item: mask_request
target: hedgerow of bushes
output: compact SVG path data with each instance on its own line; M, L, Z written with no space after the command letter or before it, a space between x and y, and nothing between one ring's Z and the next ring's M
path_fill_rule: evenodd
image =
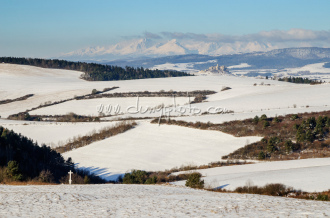
M222 192L232 192L244 194L244 193L251 194L267 195L271 196L275 196L288 197L302 199L310 200L329 201L330 199L330 190L328 191L311 193L307 192L304 192L300 190L297 190L291 187L289 187L283 184L277 183L270 183L272 184L267 184L263 186L253 186L255 185L249 186L249 185L238 187L233 191L228 191L224 189L219 189L215 191Z
M135 122L123 121L113 126L104 128L97 132L83 136L80 136L71 140L66 144L62 146L56 147L55 150L60 153L62 153L81 147L83 147L92 143L98 141L111 137L129 130L135 127L138 124Z

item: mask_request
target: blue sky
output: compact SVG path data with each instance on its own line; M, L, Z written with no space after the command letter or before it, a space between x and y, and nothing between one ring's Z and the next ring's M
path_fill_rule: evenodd
M205 1L189 0L169 0L165 1L155 0L97 0L93 1L81 0L58 0L54 1L40 0L0 0L0 56L17 56L48 57L89 46L113 44L128 37L139 37L145 32L158 34L162 32L173 32L203 34L210 34L214 33L237 36L258 33L262 31L282 30L287 31L293 28L317 31L330 31L330 0L309 1L303 0L278 0L274 1L262 0L209 0Z

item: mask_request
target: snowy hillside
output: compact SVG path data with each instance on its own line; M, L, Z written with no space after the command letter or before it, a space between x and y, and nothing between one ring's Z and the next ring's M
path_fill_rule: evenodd
M73 139L74 137L83 136L98 131L103 128L114 126L119 122L103 122L99 123L95 122L89 123L62 123L64 122L57 123L35 122L30 122L20 121L14 122L12 121L4 123L0 119L0 125L13 131L21 134L27 136L40 144L45 144L53 148L57 146L62 143L62 144L66 143L69 139Z
M109 93L147 91L151 92L168 91L179 91L190 92L196 90L209 90L217 92L208 96L202 103L188 104L190 98L186 97L171 98L165 97L141 97L139 102L144 110L147 106L156 107L163 103L167 109L176 109L180 107L186 111L171 111L172 119L180 120L222 123L226 121L246 119L264 114L271 116L329 110L330 106L329 84L315 85L304 85L247 77L239 77L231 75L218 75L149 79L119 81L89 82L79 79L81 72L65 70L47 69L28 66L5 64L0 64L0 100L13 99L29 94L35 95L27 99L0 105L0 125L13 130L36 141L40 144L45 143L55 146L72 138L85 135L116 123L112 121L124 118L134 119L139 118L153 117L157 118L162 114L158 111L152 114L141 111L134 113L128 113L127 108L136 106L136 98L125 97L117 98L98 98L86 100L74 100L30 111L30 115L64 115L70 112L74 112L81 115L98 115L98 108L99 104L108 105L120 105L123 113L102 118L108 122L97 122L67 123L16 121L4 119L12 114L22 112L50 101L64 100L79 95L89 94L94 89L100 90L115 86L119 87ZM163 170L184 165L199 165L221 160L221 156L226 155L247 144L258 141L262 137L246 137L236 138L218 131L201 130L177 126L150 124L150 119L137 120L138 125L124 133L92 143L80 148L64 153L65 158L71 157L78 167L86 169L107 179L115 179L120 175L132 169L147 170ZM214 174L205 174L205 180L210 183L215 179L219 180L216 186L229 184L233 187L244 184L249 178L256 184L279 182L307 190L323 190L329 188L320 177L322 171L328 171L328 164L317 165L322 160L312 159L298 167L291 161L285 162L286 167L276 162L241 166L225 167L215 170ZM233 66L229 70L245 70L250 66L248 62L242 62ZM303 68L324 70L322 74L327 75L326 69L318 63ZM227 114L216 113L215 108L230 110ZM294 178L302 179L304 175L308 175L303 184ZM196 109L200 113L195 113L190 109ZM221 92L224 87L232 88ZM301 68L294 71L291 72L300 72ZM269 171L270 167L275 170ZM308 172L303 171L308 168Z
M142 121L136 128L119 135L97 142L85 147L80 148L64 153L64 157L70 157L82 168L86 168L104 178L111 180L116 180L118 176L127 172L133 169L137 169L149 171L157 171L179 167L182 165L198 165L207 164L210 162L220 160L221 156L229 153L243 146L248 142L252 143L261 139L261 137L241 137L237 138L227 134L216 131L207 131L188 128L184 127L150 124L149 121Z
M162 106L168 107L174 104L174 101L173 97L128 97L124 98L104 98L84 100L75 100L56 105L35 110L30 113L32 116L33 114L40 115L64 115L71 112L81 115L98 116L101 110L101 104L105 107L109 105L114 107L118 106L121 109L119 113L123 113L132 112L132 113L138 109L142 108L143 111L147 110L147 108L156 108ZM189 103L189 97L178 97L174 99L177 105L184 105ZM106 109L103 109L104 113L107 115L114 115L118 112L113 109L108 114ZM148 117L150 113L146 113Z
M269 1L225 0L201 1L181 0L159 1L154 0L52 1L0 1L0 218L147 218L223 218L301 218L330 217L330 0L314 1Z
M313 80L319 80L329 82L330 80L330 68L325 68L324 65L328 62L320 62L322 63L317 63L309 64L299 67L288 68L280 69L258 69L260 70L251 69L248 67L244 69L235 68L233 65L228 68L232 68L231 73L235 75L242 76L264 76L262 77L269 76L267 77L275 76L279 78L282 77L300 77L307 78ZM193 69L193 66L191 66L191 69Z
M328 100L329 99L328 84L315 86L305 85L301 85L271 80L264 80L252 78L242 78L231 76L200 76L181 78L149 79L126 81L88 82L78 78L80 73L76 71L45 69L35 67L4 64L0 64L0 82L3 89L0 94L0 100L21 97L28 93L35 95L23 102L16 102L0 105L0 117L5 118L11 114L22 112L50 101L50 102L72 98L77 95L89 94L93 88L100 90L107 87L120 86L111 92L157 91L163 90L168 91L172 90L179 91L208 90L213 90L219 93L209 96L207 102L193 105L195 107L205 111L212 107L225 108L229 110L233 110L237 116L229 116L236 120L241 114L254 113L258 114L268 111L274 115L279 114L308 111L317 111L328 110L330 104ZM65 114L69 112L74 112L83 115L94 115L98 113L97 108L100 104L109 105L120 105L125 116L137 117L152 116L159 116L159 113L149 114L128 114L126 109L130 106L136 105L137 98L113 99L107 99L99 99L71 101L29 112L32 114L44 115ZM140 104L144 109L148 106L153 107L158 106L163 103L166 105L170 105L174 104L174 98L161 98L149 99L140 98ZM188 98L176 98L176 104L182 106L188 102ZM224 85L233 88L229 91L219 92ZM224 118L230 115L220 115ZM177 113L172 113L172 115L180 115ZM261 85L262 83L271 85ZM183 119L191 119L187 117ZM197 119L205 119L201 117Z
M255 164L244 165L213 168L201 170L196 170L204 176L203 178L207 186L214 188L221 187L232 190L240 186L245 186L248 182L251 185L263 186L270 183L281 183L293 187L298 190L308 191L309 192L322 191L330 189L330 184L328 183L329 175L324 172L329 172L330 168L330 158L322 158L318 159L310 159L286 161L266 162L262 162ZM185 181L174 182L174 184L184 186ZM181 174L179 172L173 174ZM180 172L185 173L187 172Z
M322 217L330 215L330 202L300 200L289 198L265 196L246 194L237 194L217 193L178 187L164 186L140 185L74 185L70 186L66 185L44 186L6 186L2 185L0 188L0 216L11 217L97 217L306 217Z

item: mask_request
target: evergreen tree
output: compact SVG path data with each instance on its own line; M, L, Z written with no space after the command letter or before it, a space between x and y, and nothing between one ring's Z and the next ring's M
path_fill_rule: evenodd
M259 117L257 115L253 118L253 121L256 125L259 121Z
M20 173L19 164L15 161L9 161L7 165L6 174L7 178L9 178L15 181L21 181L23 179L23 175Z
M263 114L260 118L260 120L267 120L267 118L266 114Z
M134 170L130 173L126 173L124 176L123 181L124 184L144 184L146 181L148 177L148 176L147 172L140 170Z
M288 153L292 152L294 148L293 144L291 140L289 140L285 142L285 148L287 152Z
M276 116L273 120L274 123L279 123L280 121L280 119Z
M267 146L267 150L270 154L271 153L277 150L277 149L276 145L281 142L281 139L275 136L273 137L271 137L268 141Z
M199 173L194 173L190 174L185 184L185 186L193 188L203 188L204 186L204 180L201 180L201 176L203 176Z
M315 137L312 131L311 130L307 130L306 132L306 136L305 140L309 142L313 142L315 139Z
M270 126L270 125L269 121L264 121L264 123L263 127L265 128Z
M258 155L258 159L260 160L264 160L266 156L265 155L263 151L261 151Z

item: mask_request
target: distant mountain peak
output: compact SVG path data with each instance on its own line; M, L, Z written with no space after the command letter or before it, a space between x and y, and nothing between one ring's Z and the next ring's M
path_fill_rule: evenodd
M129 40L120 42L114 45L106 46L93 46L63 54L60 58L71 60L109 61L119 59L145 57L152 58L161 57L173 55L199 54L216 56L220 55L259 52L253 55L260 55L260 52L265 52L266 56L277 56L284 53L293 57L309 59L315 57L321 57L328 58L329 54L314 48L295 48L284 50L278 49L278 47L266 42L260 42L256 41L227 43L217 42L189 41L181 41L177 39L173 39L166 41L160 41L144 38Z

